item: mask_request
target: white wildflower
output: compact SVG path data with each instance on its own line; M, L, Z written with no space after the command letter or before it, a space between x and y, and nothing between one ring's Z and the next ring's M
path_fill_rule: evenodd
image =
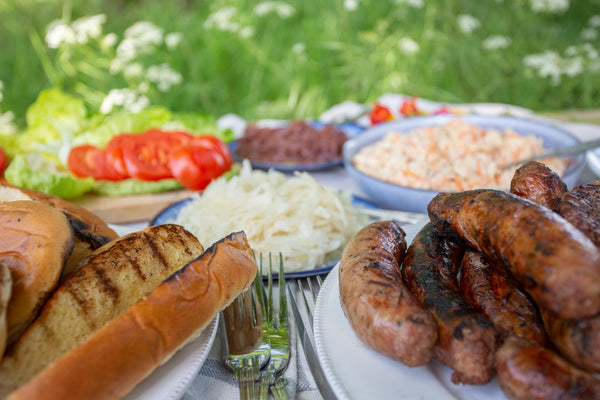
M460 30L465 33L470 33L476 29L481 25L480 21L476 18L470 15L466 14L462 14L457 17Z
M236 32L240 29L239 23L235 22L234 19L237 14L237 8L233 6L229 6L221 9L209 15L204 23L204 29L217 29L225 31Z
M581 74L584 70L584 61L583 57L580 56L564 59L563 58L562 73L570 77L574 77Z
M117 43L118 39L117 35L114 33L109 33L103 37L100 43L102 47L106 48L110 48L114 46Z
M17 127L15 123L14 124L15 115L12 111L8 111L4 113L0 112L0 134L12 135L17 133Z
M424 0L396 0L397 5L398 4L405 5L417 8L422 8L426 5L425 4Z
M164 62L163 64L152 66L147 70L146 76L149 81L155 83L160 91L166 92L174 85L181 83L183 79L180 73L170 67L170 65Z
M592 45L588 43L584 43L582 46L582 49L586 56L589 60L596 60L600 59L600 55L598 49L597 49Z
M557 86L560 82L561 74L562 73L560 65L562 59L559 54L554 51L547 51L544 53L528 55L523 60L525 65L533 69L537 70L539 76L543 78L550 78L552 83Z
M56 20L47 25L45 40L49 48L53 48L55 49L59 47L64 43L71 44L76 42L76 34L70 25L61 20Z
M156 46L161 44L163 40L163 30L159 27L148 21L139 21L126 29L123 40L119 44L116 49L117 57L125 61L131 60L142 54L148 54L155 50Z
M292 52L296 54L301 54L305 53L306 49L306 45L303 43L298 42L300 43L295 43L292 47Z
M252 26L244 26L246 27L242 27L239 31L239 36L242 38L248 38L253 36L255 32L255 28Z
M294 7L284 2L278 1L265 1L267 2L262 2L256 5L253 10L253 13L258 16L264 16L268 14L273 13L277 14L281 18L288 18L294 15L296 11Z
M113 108L121 106L126 110L135 113L139 112L150 105L149 99L144 95L142 95L130 89L125 88L121 89L112 89L103 100L100 107L100 112L104 114L110 113L113 109Z
M72 22L71 26L76 35L76 39L79 44L86 44L89 39L98 39L102 34L103 25L106 21L106 15L102 14L85 17L80 18Z
M359 5L359 1L357 0L344 0L344 8L348 11L353 11L357 10Z
M589 27L590 28L585 28L580 32L580 36L582 40L591 41L596 40L598 37L598 33L595 28Z
M127 78L138 78L143 76L144 75L144 71L143 67L140 63L136 62L132 62L134 63L127 64L123 69L123 75Z
M600 15L594 15L590 17L587 24L591 27L594 28L599 28L600 26Z
M546 13L559 14L563 13L569 9L570 4L569 0L529 0L529 3L532 10L537 13Z
M410 55L412 55L418 53L420 48L418 43L416 41L409 37L402 37L398 42L398 46L400 50L403 54Z
M512 39L510 37L499 35L494 35L485 39L482 44L485 49L492 50L501 49L509 47L512 43Z
M169 50L172 50L176 48L180 43L183 37L182 33L178 32L172 32L174 33L170 33L165 36L165 44Z

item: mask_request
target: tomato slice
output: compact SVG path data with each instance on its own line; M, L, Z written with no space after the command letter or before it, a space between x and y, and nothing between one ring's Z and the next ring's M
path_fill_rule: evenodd
M193 136L185 132L175 131L150 130L141 134L133 135L130 140L124 141L122 148L123 158L124 164L129 175L134 178L141 180L151 181L169 178L173 178L169 165L169 153L171 150L187 143L191 140Z
M7 165L7 158L6 154L2 148L0 148L0 174L3 172Z
M123 150L125 143L131 140L136 135L130 134L120 134L113 137L107 144L105 148L106 157L107 161L118 174L124 179L130 177L124 162Z
M99 180L118 180L122 179L116 170L115 171L107 161L104 150L92 145L81 145L73 148L71 150L68 157L67 164L72 173L79 177L92 177Z
M169 155L169 166L175 178L186 188L192 190L204 190L212 180L217 178L230 169L233 162L229 149L223 144L229 158L221 152L224 150L219 146L214 146L214 141L198 140L194 139L191 143L173 149Z

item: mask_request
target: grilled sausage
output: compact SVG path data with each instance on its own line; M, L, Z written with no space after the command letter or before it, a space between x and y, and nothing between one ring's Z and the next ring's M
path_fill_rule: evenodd
M470 246L480 251L490 258L507 266L523 287L541 307L546 307L564 318L582 318L592 316L600 312L600 251L586 236L557 214L546 208L512 194L494 190L481 189L457 193L440 193L428 204L428 213L433 224L441 230L446 229L455 232Z
M448 239L428 223L416 236L407 251L402 272L404 282L418 300L430 310L438 326L438 341L434 350L434 358L454 370L451 378L454 383L484 384L494 377L494 354L496 347L497 333L490 322L484 317L461 296L458 284L457 273L464 250L462 245Z
M405 233L398 224L392 221L382 221L371 223L353 236L345 248L339 267L340 301L345 314L353 329L361 340L376 351L409 366L417 366L427 363L431 358L433 348L437 338L437 328L430 314L410 293L402 282L400 267L406 251Z
M537 161L529 161L520 166L516 171L511 181L510 191L520 197L528 199L538 204L546 207L552 210L556 209L562 197L568 190L567 186L562 180L559 175L542 163Z
M580 319L569 319L561 318L548 310L541 310L541 314L548 333L553 343L563 356L580 368L593 372L600 373L600 315L588 318Z
M600 247L600 181L597 181L575 187L570 191L564 194L557 208L557 212L564 218L590 238L595 245Z
M497 330L505 337L513 335L533 341L543 346L549 346L550 343L537 307L506 269L491 262L484 255L479 252L469 250L465 254L462 261L460 275L460 282L461 290L466 300L482 312L492 323Z
M512 400L587 400L598 399L600 391L600 381L592 375L576 368L563 359L556 353L526 340L512 336L510 336L499 349L496 355L498 380L500 386L507 397Z

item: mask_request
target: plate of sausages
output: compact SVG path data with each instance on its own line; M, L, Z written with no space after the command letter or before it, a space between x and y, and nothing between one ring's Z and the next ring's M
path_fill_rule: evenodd
M528 162L518 169L512 179L510 192L490 189L477 189L453 193L438 193L428 205L429 220L419 225L401 227L393 221L375 221L358 231L347 244L342 259L329 275L320 293L315 310L315 341L321 364L332 387L340 399L379 398L481 399L539 399L552 398L597 399L600 392L600 305L600 185L594 182L569 189L554 172L540 162Z

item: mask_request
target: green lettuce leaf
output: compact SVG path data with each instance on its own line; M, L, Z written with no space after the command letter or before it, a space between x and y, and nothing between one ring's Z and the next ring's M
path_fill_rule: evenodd
M18 154L13 159L5 171L5 177L9 183L13 185L27 188L58 196L65 199L73 198L81 195L91 190L95 183L93 178L78 178L65 171L60 171L56 169L56 164L50 160L46 159L39 154Z
M141 181L134 179L126 179L126 180L114 182L108 181L96 181L94 185L94 191L100 194L112 196L134 195L137 194L156 193L179 189L183 188L181 185L176 179L164 179L157 181Z

